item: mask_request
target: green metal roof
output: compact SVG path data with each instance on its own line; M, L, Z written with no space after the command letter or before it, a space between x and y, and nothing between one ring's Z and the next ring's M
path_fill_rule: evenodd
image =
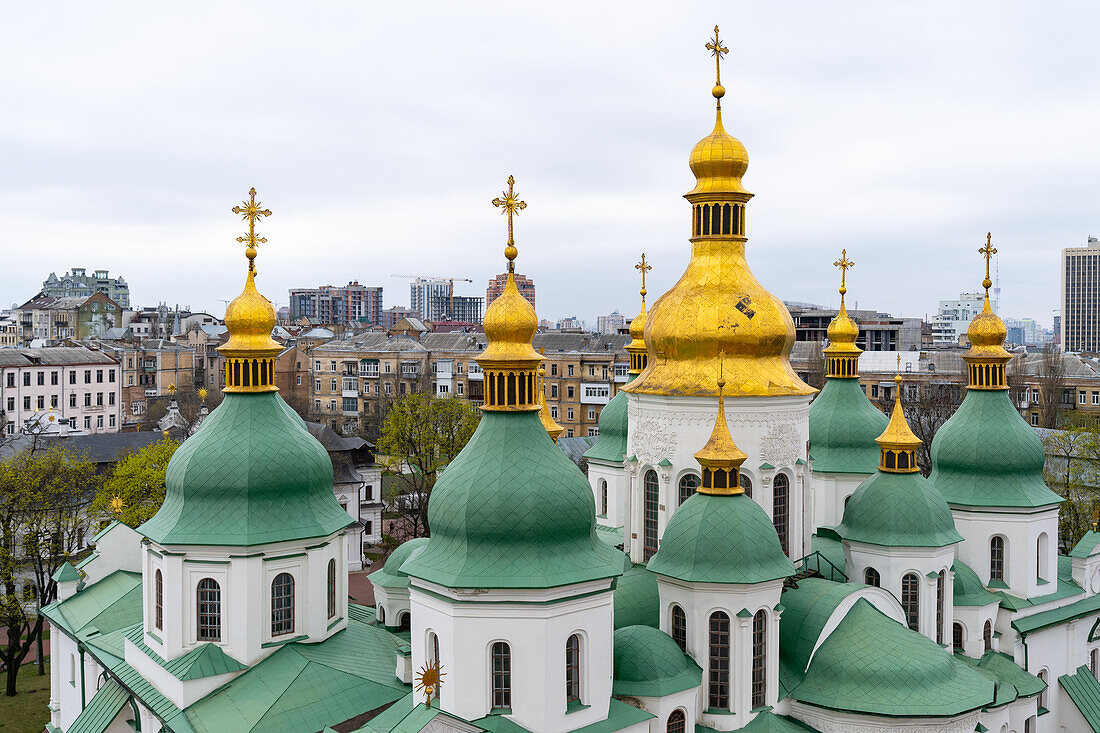
M121 523L119 520L115 519L110 522L91 537L90 542L94 544L99 541L111 530L117 525Z
M862 597L818 649L802 682L789 691L791 699L826 708L867 714L912 717L949 717L986 706L994 701L994 685L987 677L956 660L935 642L887 617Z
M118 682L111 678L107 678L95 693L92 698L69 727L67 733L103 733L115 719L125 706L130 697L129 693Z
M654 715L642 709L613 698L609 702L608 717L604 720L574 729L569 733L613 733L633 726L637 724L654 718Z
M1025 598L1013 595L1003 590L995 591L1001 599L1001 606L1011 611L1017 611L1043 605L1070 597L1084 594L1083 590L1077 583L1072 580L1072 558L1061 554L1057 558L1058 573L1056 583L1046 583L1039 587L1050 592ZM994 587L992 582L990 588Z
M813 457L814 472L851 473L874 474L879 463L880 451L875 439L885 430L889 421L888 417L871 403L860 386L858 379L828 378L824 387L811 404L809 410L809 447Z
M614 629L640 625L658 628L660 619L660 602L656 575L646 570L644 566L639 565L626 570L616 582L613 599L614 611Z
M1060 685L1070 698L1077 709L1085 719L1091 730L1095 732L1100 731L1100 684L1086 666L1079 666L1074 674L1060 676L1058 680Z
M185 681L241 671L249 668L248 667L229 656L220 646L210 643L201 644L184 654L171 660L166 660L144 643L144 632L141 624L136 624L125 632L125 637L154 661L177 679Z
M596 533L600 540L611 547L616 547L624 544L624 536L623 527L607 527L597 524L596 527Z
M960 560L956 559L951 567L954 574L953 585L953 603L957 606L984 606L1001 600L1001 596L986 589L983 585L978 575L966 564Z
M87 587L64 601L56 602L43 608L44 615L75 638L82 641L91 633L105 634L130 625L142 619L142 591L141 574L120 570Z
M730 583L749 584L789 577L795 573L793 563L783 552L774 527L764 510L750 498L742 494L724 496L696 493L690 497L676 510L667 526L658 550L647 565L648 571L690 582Z
M784 590L780 599L785 609L780 620L780 647L781 660L797 675L796 679L800 680L808 665L813 649L830 617L843 600L849 596L868 587L855 583L842 583L811 577L798 580L797 587Z
M64 562L51 577L54 581L59 583L64 582L78 582L83 579L79 572L68 562Z
M326 536L347 526L352 521L334 497L332 463L324 447L310 434L301 418L275 392L252 394L226 394L221 404L204 420L198 431L174 453L167 468L165 501L156 515L137 530L161 544L182 544L242 546Z
M1079 558L1084 558L1089 557L1100 543L1100 532L1089 530L1082 537L1074 547L1069 554L1070 557Z
M618 576L622 571L622 554L596 537L594 500L588 481L575 465L553 444L534 411L513 413L486 411L469 443L451 463L433 489L428 508L431 538L423 550L403 563L401 570L408 575L449 587L502 588L544 588Z
M441 713L437 707L428 707L423 702L415 703L414 693L410 693L392 704L357 730L372 733L419 733L433 719Z
M625 696L661 697L701 685L702 670L692 659L684 654L674 640L663 632L651 626L636 625L617 628L614 634L614 655L613 694Z
M759 712L748 724L737 730L741 733L804 733L817 730L800 721L773 713L769 710Z
M957 411L937 432L931 446L932 470L929 478L949 504L961 506L1018 508L1034 508L1058 504L1064 500L1046 486L1042 475L1045 458L1042 444L1034 429L1026 423L1010 402L1006 390L969 390Z
M373 584L388 588L400 588L408 586L409 580L407 573L400 569L402 564L413 554L428 543L428 537L410 539L398 546L386 559L383 567L372 573L368 577Z
M599 418L599 435L596 444L584 454L583 458L617 464L622 464L627 445L628 422L627 409L627 394L620 390L601 410Z
M878 471L861 483L848 501L841 524L836 527L837 534L846 540L887 547L944 547L962 541L962 536L957 532L950 509L932 483L918 472L900 473Z
M1013 620L1011 624L1014 629L1023 634L1027 634L1049 627L1062 624L1074 619L1100 612L1100 595L1094 595L1064 606Z

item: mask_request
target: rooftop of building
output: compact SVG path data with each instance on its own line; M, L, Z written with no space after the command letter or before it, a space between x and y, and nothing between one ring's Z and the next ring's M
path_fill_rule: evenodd
M91 364L117 364L116 360L103 352L83 347L57 347L30 348L16 347L0 349L0 368L9 367L60 366Z

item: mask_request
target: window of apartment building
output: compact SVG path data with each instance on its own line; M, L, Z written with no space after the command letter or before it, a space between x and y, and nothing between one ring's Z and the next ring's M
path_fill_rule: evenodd
M599 435L599 427L589 427L587 430L587 435L591 437Z
M595 376L595 366L593 365L589 365L589 376Z
M140 415L144 413L146 404L145 401L136 401L131 404L132 411L134 415Z
M456 389L457 395L462 396L464 393L464 382L456 382Z
M608 366L603 364L602 369L602 379L607 380L608 378Z
M455 361L455 374L463 374L463 362L459 361Z
M567 388L567 399L573 399L574 397L574 388L572 385L568 385Z
M335 361L330 361L330 371L332 372L336 372L337 370L337 362Z
M92 372L90 369L84 371L84 384L90 384L92 380Z
M116 397L115 393L111 392L112 393L108 393L108 405L110 406L114 406L115 404L115 399Z
M342 407L344 412L358 412L357 397L342 397Z
M84 396L84 406L86 407L90 407L91 405L91 393L86 393Z
M438 394L447 394L449 391L448 385L444 384L438 384Z
M109 416L109 427L113 428L116 427L116 416L112 414L112 415Z
M385 385L385 394L390 395L392 392L392 384L388 382Z
M879 396L879 388L877 384L873 384L871 387L871 397L875 398Z
M330 381L330 391L334 393L337 389L337 381L335 378L331 378Z
M114 383L116 381L115 376L115 371L114 369L110 369L109 371L108 369L108 380L110 383Z
M14 412L15 408L15 397L7 397L7 412Z
M330 399L329 404L329 410L335 413L336 409L336 404L337 404L335 399Z
M574 432L572 428L568 428L566 433L566 437L570 438L574 437Z
M551 413L551 417L555 419L556 420L558 416L558 408L555 404L550 407Z
M1031 423L1033 427L1038 427L1039 423L1039 417L1038 413L1031 413Z
M127 362L127 368L132 370L133 366L133 359L132 357L128 357Z
M45 407L45 400L44 395L37 395L37 408L42 411Z
M51 408L57 409L58 405L59 400L58 395L51 395L50 400L51 404Z
M59 374L56 370L51 373L51 386L57 386L59 383Z
M77 378L77 374L75 370L69 371L69 379L68 381L70 385L76 384Z
M574 419L574 409L571 407L567 409L567 421L573 421Z
M596 419L596 411L594 407L590 406L588 409L588 420L592 420Z
M550 385L551 398L556 399L558 398L558 386L559 385L555 384Z
M1084 391L1080 391L1079 396L1078 403L1082 405L1087 404L1087 393Z
M314 382L314 388L316 392L320 392L321 390L321 379L317 378Z
M30 396L24 396L23 401L23 409L28 412L31 408L31 400Z
M557 376L558 372L557 365L556 363L552 363L551 366L551 376Z
M104 379L104 370L98 369L96 372L96 383L103 383Z
M31 376L30 372L23 372L23 386L31 386Z
M84 416L83 421L83 425L84 429L90 429L91 427L91 420L90 416Z
M103 397L103 393L101 392L96 394L96 405L99 406L103 406L104 402Z
M297 375L296 378L296 386L301 386L302 382L302 378L301 375Z
M69 407L74 409L77 405L77 399L75 393L70 393L69 398Z
M131 375L128 375L128 386L133 386L134 382L134 377L131 373ZM213 382L213 375L211 375L211 382Z
M104 426L104 419L103 415L98 415L96 419L96 425L97 429L102 429Z
M1092 391L1092 405L1100 405L1100 391Z
M1072 390L1068 389L1064 389L1062 393L1062 404L1068 405L1072 404Z
M574 376L574 366L573 364L569 364L568 366L567 364L567 376L571 376L570 377Z
M45 384L45 373L42 371L38 371L36 379L37 385L42 386Z
M15 387L15 376L14 372L7 372L6 379L7 387L11 388Z
M314 402L314 407L316 411L320 411L321 407L321 403L320 399L315 399Z
M321 363L319 360L315 360L314 363L314 371L320 371L321 369Z

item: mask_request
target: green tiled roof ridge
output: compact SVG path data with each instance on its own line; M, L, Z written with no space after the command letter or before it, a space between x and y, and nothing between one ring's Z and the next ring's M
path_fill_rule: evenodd
M56 602L44 608L45 615L64 629L71 635L80 639L84 633L92 628L103 634L131 625L142 618L142 589L141 574L129 571L117 570L63 601Z
M584 454L584 458L605 461L619 464L623 462L627 445L628 423L628 401L627 394L620 390L601 410L598 423L599 427L599 435L596 443Z
M1069 553L1069 556L1075 558L1085 558L1089 556L1100 542L1100 532L1089 530L1082 537Z
M860 484L847 503L842 521L835 531L845 540L890 547L943 547L962 541L962 537L957 531L950 508L933 484L918 472L898 473L878 471Z
M958 606L982 606L1001 601L1001 597L985 588L976 572L961 560L955 559L952 566L953 577L953 603Z
M58 583L65 582L78 582L83 578L73 565L66 560L50 578Z
M797 720L776 714L769 710L765 710L760 712L746 725L739 729L739 733L804 733L817 730Z
M450 464L433 489L428 508L431 537L423 549L402 564L401 570L411 576L448 587L505 588L545 588L615 577L622 573L622 553L598 539L595 528L595 505L586 476L552 442L534 412L486 412L468 444Z
M871 403L861 387L858 379L846 379L828 378L824 387L811 404L809 410L809 447L813 457L814 472L851 473L874 473L879 463L880 451L875 439L886 429L889 418Z
M128 691L115 679L108 677L103 684L95 693L87 705L70 725L66 733L103 733L108 727L125 705L130 696Z
M1100 684L1086 666L1082 665L1072 674L1061 675L1058 679L1059 684L1069 697L1082 716L1093 731L1100 731Z
M702 670L693 660L682 652L674 640L665 633L650 626L633 625L619 628L614 632L614 654L613 695L659 697L700 686Z
M658 628L660 621L660 603L657 576L642 566L634 566L626 569L623 574L617 579L613 597L614 613L614 625L616 629L629 626L643 625Z
M1036 432L1019 414L1004 390L970 390L955 413L937 432L931 446L932 471L929 478L949 504L960 506L1035 508L1058 504L1063 500L1048 488L1043 479L1044 449Z
M866 599L862 598L856 602L833 632L822 643L814 655L804 679L790 691L791 699L826 708L867 714L914 717L950 717L991 704L994 699L994 683L983 674L956 660L945 650L926 637L887 617Z
M804 673L818 638L835 610L847 597L868 587L855 583L841 583L821 578L808 577L797 581L797 586L784 590L780 598L784 608L780 623L780 652L783 663L797 673L799 680Z
M1074 619L1100 611L1100 595L1093 595L1060 607L1017 618L1011 622L1012 627L1022 634L1028 634L1041 629L1062 624Z
M776 530L764 510L750 498L742 494L724 496L696 493L687 499L674 513L667 526L657 552L647 564L648 571L689 582L752 584L794 576L794 564L783 552Z
M348 526L352 521L333 495L333 473L331 460L322 445L308 432L303 421L276 392L253 394L229 394L173 456L166 471L166 496L158 513L138 530L158 543L243 546L327 536Z
M125 636L145 654L179 681L187 681L246 670L247 666L232 658L219 645L208 642L200 644L182 655L171 660L166 660L145 644L142 624L138 623L126 630Z

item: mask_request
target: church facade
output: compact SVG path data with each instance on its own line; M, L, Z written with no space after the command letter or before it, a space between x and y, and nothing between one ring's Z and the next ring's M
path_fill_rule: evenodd
M255 224L270 213L251 198L233 210L248 220L246 289L227 309L226 398L171 459L163 508L137 531L115 524L96 537L97 551L78 568L64 566L57 576L60 600L43 610L55 628L50 731L470 731L682 733L716 731L925 731L1035 733L1100 730L1100 532L1090 532L1065 555L1057 550L1058 497L1042 483L1043 447L1007 399L1003 324L987 305L970 326L969 395L933 442L931 476L922 475L900 397L889 417L877 411L858 387L858 328L842 305L829 330L826 385L817 395L789 366L794 327L785 308L748 268L746 148L723 128L721 79L716 80L716 126L691 152L690 261L681 279L647 309L642 258L642 309L631 325L631 381L604 409L587 477L554 445L555 424L543 411L537 314L516 286L513 218L525 208L512 184L494 201L508 216L506 285L485 313L484 414L470 442L440 475L428 505L432 536L408 541L373 575L377 606L362 607L347 600L349 518L332 495L332 462L274 388L274 308L255 288ZM709 48L719 61L724 51L716 30Z

